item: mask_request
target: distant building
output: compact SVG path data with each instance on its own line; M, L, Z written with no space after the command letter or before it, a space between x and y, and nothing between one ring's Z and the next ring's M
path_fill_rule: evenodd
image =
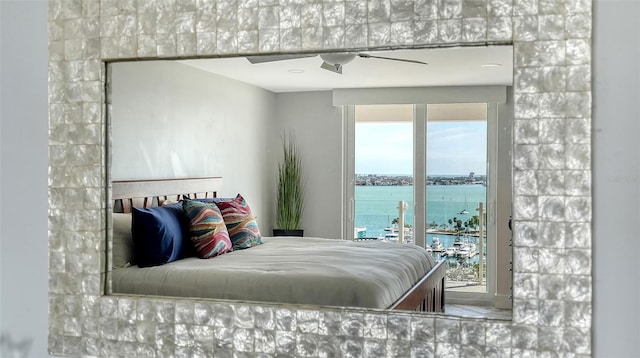
M470 178L474 178L475 174L475 172L470 172L469 177Z

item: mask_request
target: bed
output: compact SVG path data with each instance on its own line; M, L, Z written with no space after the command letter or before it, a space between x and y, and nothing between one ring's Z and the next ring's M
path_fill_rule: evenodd
M150 208L187 199L216 198L223 179L217 177L207 178L160 180L116 181L112 182L113 204L113 229L111 273L112 293L122 294L204 298L324 306L351 307L437 312L444 312L444 288L445 266L443 261L436 263L425 249L409 244L401 244L378 240L344 240L308 237L262 237L262 244L242 250L236 250L208 259L185 257L165 264L149 267L139 267L135 264L134 245L131 239L131 212L133 208Z

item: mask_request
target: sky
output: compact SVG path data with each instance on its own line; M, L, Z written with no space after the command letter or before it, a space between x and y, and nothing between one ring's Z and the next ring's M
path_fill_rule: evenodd
M458 121L454 122L427 122L427 175L468 175L471 171L478 175L486 175L486 121ZM413 124L409 122L384 123L370 122L356 123L355 150L356 155L355 164L355 174L387 174L412 175L413 162Z

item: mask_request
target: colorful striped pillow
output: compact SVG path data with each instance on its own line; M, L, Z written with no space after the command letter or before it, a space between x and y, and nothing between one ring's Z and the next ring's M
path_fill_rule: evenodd
M239 193L233 201L225 201L217 202L216 204L222 214L234 249L246 249L263 243L257 223L251 212L250 207L242 196Z
M213 204L209 204L193 200L187 200L183 202L183 208L189 220L189 227L190 239L194 244L198 256L203 259L210 258L232 251L233 249L225 223L219 209Z

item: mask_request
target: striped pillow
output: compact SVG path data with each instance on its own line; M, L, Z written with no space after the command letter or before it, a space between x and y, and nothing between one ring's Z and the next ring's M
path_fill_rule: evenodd
M232 245L222 216L219 209L213 204L208 204L193 200L187 200L183 202L183 208L189 220L189 232L191 240L194 243L197 254L200 258L211 258L232 251Z
M216 204L222 214L234 249L246 249L263 243L257 223L251 212L250 207L242 196L239 193L233 201L227 201L217 202Z

